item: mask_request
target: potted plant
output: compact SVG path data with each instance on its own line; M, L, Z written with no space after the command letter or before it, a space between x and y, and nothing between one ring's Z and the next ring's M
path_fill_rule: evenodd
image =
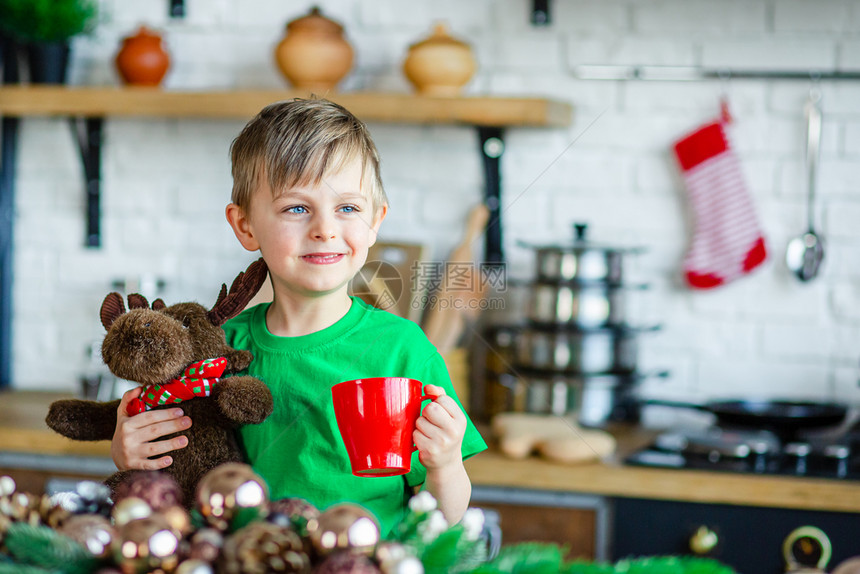
M97 12L96 0L0 0L0 33L25 50L29 67L30 81L34 83L64 83L70 52L70 41L74 36L91 31L95 23ZM11 50L7 50L6 58L11 59L14 55Z

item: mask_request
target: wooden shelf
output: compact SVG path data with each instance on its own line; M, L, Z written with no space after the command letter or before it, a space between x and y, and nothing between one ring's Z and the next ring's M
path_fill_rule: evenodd
M13 117L36 116L121 117L173 117L248 120L268 103L298 97L309 97L307 93L287 90L173 91L154 88L19 86L3 86L0 90L0 115ZM459 97L454 98L428 97L407 94L355 92L332 94L324 96L346 107L363 121L427 124L464 124L476 126L499 126L562 127L570 124L572 111L568 103L539 98Z

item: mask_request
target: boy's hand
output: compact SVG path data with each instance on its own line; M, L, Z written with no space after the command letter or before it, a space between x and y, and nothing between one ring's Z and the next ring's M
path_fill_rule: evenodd
M437 397L425 407L416 424L416 430L413 436L415 443L419 450L419 458L422 464L429 470L441 469L455 465L462 465L461 446L467 424L466 417L453 398L446 395L444 388L427 384L425 388L425 393Z
M126 412L128 403L140 395L141 389L136 387L124 393L117 410L117 423L111 445L111 457L119 470L159 470L172 464L172 457L165 456L152 460L148 458L186 447L189 439L182 435L167 440L157 441L163 436L184 430L191 426L191 419L184 416L181 408L147 411L130 417Z

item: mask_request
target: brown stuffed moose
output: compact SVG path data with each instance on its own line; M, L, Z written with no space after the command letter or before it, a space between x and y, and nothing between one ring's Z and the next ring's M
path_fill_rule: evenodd
M221 375L239 372L247 368L254 357L249 351L236 350L227 345L221 325L242 310L256 293L267 277L268 269L261 258L237 276L229 291L224 284L211 311L198 303L186 302L168 306L159 298L150 305L141 294L128 295L129 311L125 309L122 297L117 293L109 293L102 304L100 318L107 332L102 345L103 360L114 375L140 384L143 388L139 397L130 402L128 409L130 415L150 409L161 409L179 406L193 421L192 427L181 432L188 437L188 446L171 453L174 463L165 469L181 486L186 506L193 504L195 488L200 478L215 466L227 462L241 462L244 457L233 432L241 425L261 423L272 413L274 399L265 383L251 376L233 376L221 379ZM53 402L46 418L47 425L59 434L75 440L92 441L112 439L115 430L119 400L104 402L71 399ZM119 471L104 481L114 491L133 471Z

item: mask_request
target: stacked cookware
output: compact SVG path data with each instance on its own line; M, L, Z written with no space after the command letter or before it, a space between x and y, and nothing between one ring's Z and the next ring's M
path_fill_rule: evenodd
M574 415L584 426L602 426L611 421L637 421L639 416L638 385L645 376L637 368L639 334L658 328L631 325L626 314L631 292L647 289L647 285L630 283L625 277L624 266L629 256L641 252L642 248L628 248L605 246L588 241L586 224L574 224L574 241L565 245L522 245L534 251L536 266L535 277L521 285L525 290L524 316L515 324L495 329L494 339L505 359L496 362L495 367L501 367L488 390L490 414L505 411Z

